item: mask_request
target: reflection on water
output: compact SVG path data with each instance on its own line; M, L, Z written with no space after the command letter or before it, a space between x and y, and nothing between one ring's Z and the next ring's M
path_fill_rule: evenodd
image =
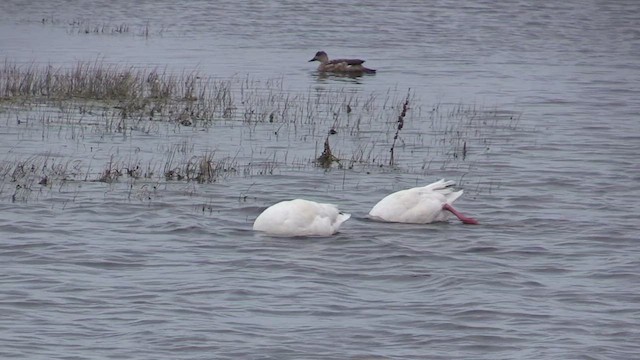
M8 358L96 357L131 358L304 358L600 358L631 359L640 349L630 338L637 332L638 247L637 201L638 194L639 102L638 4L631 2L536 4L518 2L507 4L404 1L400 4L326 2L168 2L25 2L8 0L0 3L0 42L6 59L0 79L0 209L0 251L4 272L0 279L0 356ZM365 216L376 201L392 191L433 182L441 178L454 179L466 192L456 205L483 224L472 228L454 222L424 225L378 223ZM297 197L336 204L353 215L336 237L316 239L278 239L251 232L252 221L267 205ZM316 73L307 58L319 48L342 57L360 57L379 72L374 76L351 77ZM83 64L98 64L104 81L89 94L62 90L91 88L76 71ZM326 140L337 160L328 170L314 165ZM116 84L138 91L119 98ZM398 120L405 100L409 102L401 127Z
M327 83L329 84L342 82L348 84L363 84L363 77L376 76L372 74L345 73L338 73L318 72L314 72L313 75L317 80L318 83Z

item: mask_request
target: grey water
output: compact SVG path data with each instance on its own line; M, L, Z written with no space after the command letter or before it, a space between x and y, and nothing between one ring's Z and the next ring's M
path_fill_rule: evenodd
M223 120L201 129L151 124L147 130L115 135L91 126L44 125L51 108L31 109L36 115L23 117L12 102L0 102L0 161L6 163L42 157L80 166L74 181L18 189L8 173L0 184L0 358L15 359L640 359L640 164L640 3L633 1L494 2L490 1L214 1L4 1L0 3L0 55L5 61L30 66L70 67L82 61L200 74L262 88L266 94L326 102L317 122L279 123ZM456 207L481 221L477 227L454 222L424 225L389 224L371 221L365 216L374 203L390 192L442 179L454 179L466 191ZM211 182L145 180L94 181L112 156L162 166L168 150L182 147L212 152L245 168ZM354 215L335 236L326 238L274 238L251 232L252 221L270 204L297 196L335 204ZM320 49L334 57L360 57L379 73L358 78L321 77L308 60ZM398 111L383 101L401 102L408 92L413 96L393 167L387 163ZM313 164L331 127L339 132L330 139L344 166L322 169ZM348 116L337 104L351 96L358 104ZM454 135L469 141L464 159ZM130 31L116 34L111 29L125 23ZM358 151L369 163L357 162Z

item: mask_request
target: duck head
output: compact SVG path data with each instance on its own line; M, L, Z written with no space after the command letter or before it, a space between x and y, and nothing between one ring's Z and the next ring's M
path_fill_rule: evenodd
M318 61L322 63L324 63L328 62L328 55L323 51L318 51L315 55L309 62Z

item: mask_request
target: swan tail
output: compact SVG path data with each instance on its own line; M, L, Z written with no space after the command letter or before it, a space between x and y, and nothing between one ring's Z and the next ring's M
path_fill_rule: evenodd
M339 225L345 222L349 219L350 219L351 215L351 214L340 212L337 218L337 221L338 225Z
M446 180L442 179L426 186L424 187L429 190L436 191L447 190L452 191L450 188L455 185L455 181L451 180Z
M462 190L455 191L453 187L455 186L455 181L442 179L426 186L425 188L432 191L437 192L445 196L447 204L451 204L464 194Z
M446 200L448 204L451 204L457 200L457 199L463 195L463 190L458 190L460 191L453 191L447 194L445 194L447 200Z

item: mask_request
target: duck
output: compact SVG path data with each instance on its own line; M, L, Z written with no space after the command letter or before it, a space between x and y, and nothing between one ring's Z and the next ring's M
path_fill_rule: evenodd
M308 236L329 236L337 233L342 224L349 219L352 215L340 211L336 205L325 203L320 203L313 201L302 199L293 199L295 200L282 201L275 204L264 210L255 220L253 226L253 230L265 233L269 235L285 237Z
M365 67L362 64L366 61L359 59L338 59L330 60L326 52L322 51L318 51L315 56L308 62L319 61L318 71L321 73L330 72L334 73L353 74L375 74L376 70Z
M453 187L456 182L442 179L425 186L412 188L398 191L388 195L378 202L369 212L369 217L375 220L402 223L425 224L435 222L446 221L451 214L455 215L463 224L479 224L476 219L464 215L452 206L453 202L462 196L463 190L454 191Z

